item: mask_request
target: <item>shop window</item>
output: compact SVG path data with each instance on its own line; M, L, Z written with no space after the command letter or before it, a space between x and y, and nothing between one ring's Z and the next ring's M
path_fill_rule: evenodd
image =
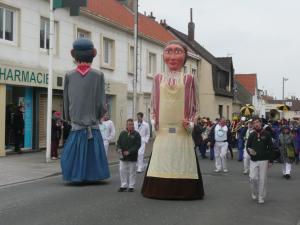
M23 148L24 146L24 134L22 133L20 137L20 135L16 135L16 131L17 132L21 131L22 126L24 130L24 124L20 124L21 120L16 117L19 105L20 106L25 106L25 88L20 87L8 86L7 85L6 96L6 103L7 101L6 110L5 131L5 146L7 150L10 149L14 149L18 147ZM24 115L23 117L23 123L24 121ZM16 138L19 140L16 142ZM19 143L17 147L16 144L17 143Z

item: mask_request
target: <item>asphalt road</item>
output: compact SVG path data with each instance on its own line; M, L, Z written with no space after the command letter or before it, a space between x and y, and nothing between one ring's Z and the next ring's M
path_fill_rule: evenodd
M0 188L0 225L103 225L206 225L298 225L300 218L300 165L295 165L292 179L288 181L282 178L280 164L276 164L269 170L268 191L268 196L264 205L259 205L250 198L248 178L242 174L242 163L229 160L230 174L213 174L213 162L206 160L200 160L201 169L204 181L205 195L204 200L184 201L171 201L147 199L141 196L140 189L144 174L139 174L136 191L132 193L118 193L119 181L118 169L116 165L111 167L112 178L106 182L90 185L81 186L67 185L62 182L61 176L56 176L32 182L8 186Z

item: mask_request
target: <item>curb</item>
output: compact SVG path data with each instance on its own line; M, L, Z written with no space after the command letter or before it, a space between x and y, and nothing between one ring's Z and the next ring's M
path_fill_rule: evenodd
M48 178L58 176L62 174L61 172L56 172L39 178L30 179L22 181L0 185L0 188L8 187L10 186L26 183L32 182L45 179ZM108 165L111 166L117 165L120 162L118 161L111 161L113 162L109 162ZM151 156L145 156L144 159L146 159L150 157Z

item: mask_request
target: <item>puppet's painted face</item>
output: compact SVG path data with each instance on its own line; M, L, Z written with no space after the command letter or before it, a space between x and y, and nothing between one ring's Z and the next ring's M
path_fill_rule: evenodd
M183 47L177 44L171 44L165 47L164 51L163 57L164 55L164 61L167 65L170 71L180 71L183 66L185 59L186 56Z

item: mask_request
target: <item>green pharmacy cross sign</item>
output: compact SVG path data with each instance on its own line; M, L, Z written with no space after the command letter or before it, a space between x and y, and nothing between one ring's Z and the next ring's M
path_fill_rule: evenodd
M80 7L86 7L87 5L87 0L53 0L53 7L54 9L58 8L62 8L66 7L70 8L70 16L78 16L80 11Z

